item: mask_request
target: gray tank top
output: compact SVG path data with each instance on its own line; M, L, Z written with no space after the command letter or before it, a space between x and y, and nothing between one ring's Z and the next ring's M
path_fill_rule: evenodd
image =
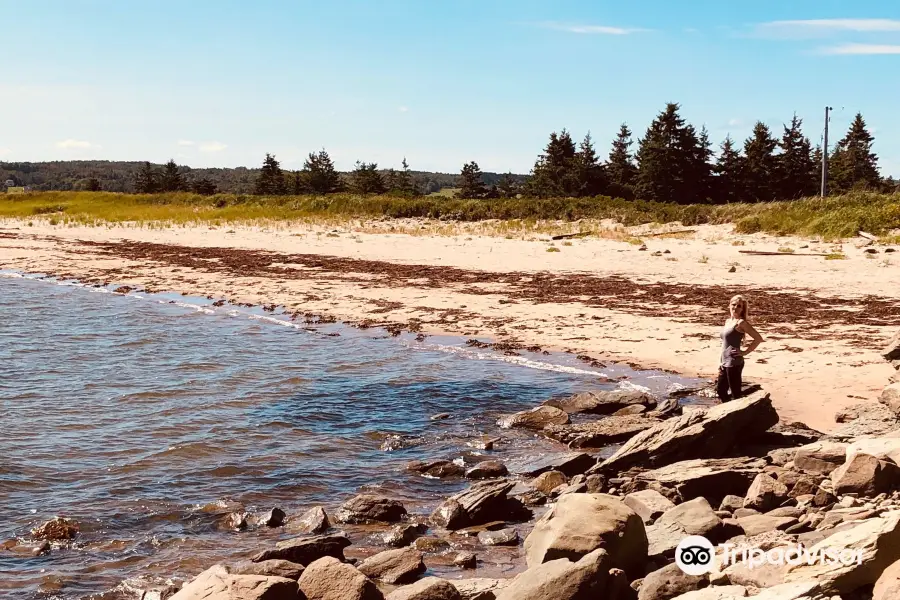
M725 326L721 334L723 345L721 359L721 365L727 367L736 366L742 364L744 360L742 356L737 355L733 355L734 350L740 351L742 343L744 337L744 333L736 329L737 322Z

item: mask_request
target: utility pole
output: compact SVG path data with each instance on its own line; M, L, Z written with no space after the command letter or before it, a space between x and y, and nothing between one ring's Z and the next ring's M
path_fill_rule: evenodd
M829 113L834 108L826 106L825 109L825 121L822 156L822 169L821 190L820 194L822 198L826 197L827 193L828 163L828 139L829 117Z

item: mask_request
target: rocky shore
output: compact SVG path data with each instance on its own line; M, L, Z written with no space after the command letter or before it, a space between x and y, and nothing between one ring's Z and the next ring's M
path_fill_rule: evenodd
M465 477L473 481L469 487L443 501L431 514L410 514L400 501L365 493L345 501L332 515L319 506L292 517L276 508L261 514L232 513L231 528L278 527L294 535L239 562L214 565L187 583L133 579L121 588L139 600L715 600L754 597L764 600L895 600L900 596L900 377L895 375L881 394L881 404L852 408L837 418L843 423L828 436L798 423L781 423L767 391L756 389L740 400L705 408L679 405L676 399L657 400L646 394L622 391L581 394L500 418L499 428L525 428L567 444L571 450L528 462L483 461L465 470L454 462L410 463L408 468L429 477ZM750 564L745 554L726 556L725 548L754 548L765 552L794 549L799 545L813 553L833 547L853 553L857 560L773 565ZM527 570L507 580L467 577L479 564L478 550L523 545ZM702 536L719 547L706 574L689 576L674 561L679 542L687 536ZM73 538L79 532L76 523L57 518L32 531L39 553L50 552L49 540ZM360 526L381 541L383 550L361 560L344 555L353 544L347 529ZM614 454L600 460L580 449L625 442ZM882 355L900 368L900 332ZM427 566L438 562L452 567L445 579L428 575ZM470 540L463 550L458 540Z

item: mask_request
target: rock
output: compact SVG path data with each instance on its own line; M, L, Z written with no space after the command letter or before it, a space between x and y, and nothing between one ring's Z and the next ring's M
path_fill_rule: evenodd
M514 529L506 528L495 531L483 531L478 534L478 539L480 543L486 546L511 546L518 545L519 541L519 535Z
M812 494L814 495L819 488L817 480L810 476L805 475L800 477L791 489L788 495L791 498L797 498L801 496Z
M243 531L247 529L248 523L247 514L243 512L235 512L227 515L224 522L225 524L225 528L237 531Z
M304 571L304 566L300 564L284 560L268 560L260 562L243 561L235 564L228 567L229 573L237 575L256 575L281 577L297 581Z
M798 522L798 519L793 517L778 517L761 514L738 517L737 520L747 536L752 536L771 531L780 530L785 530Z
M270 527L274 528L283 526L286 515L285 512L276 507L268 511L256 516L256 523L260 526Z
M566 477L561 471L548 471L541 474L532 481L531 484L533 488L547 495L555 488L561 485L564 485L568 482Z
M728 511L733 513L736 510L743 508L744 498L736 495L726 495L722 500L720 504L720 510Z
M309 510L298 518L295 518L288 521L287 528L292 531L308 534L318 534L323 533L331 527L327 514L321 506L316 506Z
M881 436L895 432L900 424L898 417L889 407L879 403L866 403L859 406L859 416L855 419L836 428L830 432L830 438L839 441L851 441L862 436Z
M660 467L684 460L721 457L734 448L739 441L760 434L778 422L778 416L773 407L769 395L761 391L741 399L717 405L707 410L698 409L692 410L679 417L666 420L634 436L613 455L597 466L597 471L618 472L637 465L643 466ZM740 430L740 437L734 434Z
M895 432L881 437L865 437L857 438L847 446L846 453L846 457L847 461L851 460L856 454L868 454L880 459L886 459L898 464L900 460L900 433Z
M368 524L382 522L392 523L398 521L407 514L406 510L400 502L370 494L361 494L343 503L335 515L338 522L354 524Z
M612 496L600 494L570 494L561 497L554 507L539 519L525 541L526 562L531 567L560 558L577 560L599 548L605 549L609 554L612 565L629 573L638 573L642 568L647 556L647 535L640 517L621 501Z
M900 486L900 467L891 461L879 459L873 456L865 454L856 454L843 465L835 470L831 475L835 494L857 493L866 496L874 496L883 492L889 492Z
M338 535L321 535L311 537L295 538L277 542L275 548L263 551L251 558L252 562L261 562L271 560L284 560L305 565L309 564L323 557L332 557L339 560L344 560L343 550L352 544L346 537Z
M720 541L722 522L720 518L716 516L713 510L705 498L699 497L679 505L667 511L646 529L648 541L648 556L653 557L660 557L671 558L674 554L676 548L684 537L695 535L705 537L714 543Z
M496 596L510 581L505 579L474 578L476 579L468 579L454 580L453 583L463 600L496 600Z
M631 405L618 410L611 415L614 416L625 416L642 414L648 412L648 407L641 405Z
M838 499L830 492L820 487L815 494L812 502L813 506L820 508L826 507L834 504Z
M73 539L78 535L79 529L79 525L76 521L60 517L55 518L45 522L39 526L31 530L31 535L34 539L39 540L60 541Z
M606 485L605 477L595 474L593 475L588 475L585 479L585 484L588 493L601 493Z
M415 584L403 587L393 592L387 596L387 600L462 600L461 596L454 585L447 581L436 577L429 577L423 579Z
M867 585L873 585L888 566L900 559L900 511L892 511L881 516L858 523L843 531L838 532L807 549L811 554L831 548L841 548L849 554L853 551L861 551L861 560L844 564L839 560L829 564L815 563L811 565L805 564L789 567L785 581L802 581L817 580L825 593L845 594Z
M430 418L431 422L432 421L444 420L450 418L450 413L437 413L439 414L432 415Z
M680 501L703 497L713 502L718 502L727 495L738 495L743 498L753 479L766 465L765 459L737 458L724 459L698 459L679 462L657 469L640 473L636 476L636 481L658 489L662 494L672 499Z
M612 390L580 393L562 400L548 400L545 404L562 410L568 414L587 413L599 415L611 415L620 410L633 407L650 408L656 406L657 402L653 396L647 393L636 390Z
M659 418L642 415L629 415L627 416L609 416L597 421L563 425L549 425L543 430L544 435L565 444L574 449L581 448L600 448L629 440L636 434L646 430L660 422Z
M497 421L497 425L504 429L516 428L541 429L549 425L561 425L569 423L569 417L567 413L557 408L545 405L536 407L529 410L519 412L503 417Z
M614 585L613 578L610 573L612 561L606 550L598 549L583 556L576 562L561 558L534 566L517 576L497 594L496 600L618 600L606 592Z
M140 577L130 578L122 581L114 590L122 592L125 598L143 600L170 600L180 590L181 586L177 581L161 577L149 576L138 576Z
M413 581L426 570L421 553L413 548L405 548L401 549L391 550L378 553L364 560L357 568L364 576L391 584L400 584Z
M175 600L298 600L298 581L281 577L270 577L258 575L236 575L229 573L228 569L222 565L215 565L202 573L187 584L170 599Z
M453 559L453 564L463 569L475 569L477 566L477 556L470 552L459 552Z
M883 352L882 355L885 360L892 361L900 359L900 330L898 330L888 343Z
M418 551L435 553L444 551L450 547L450 543L446 540L435 537L421 537L416 539L413 545Z
M649 524L675 505L656 490L648 489L626 495L623 500L624 504L633 510L642 519L645 524Z
M884 388L879 398L879 402L891 409L893 413L900 415L900 383L893 383Z
M882 573L874 585L872 600L895 600L900 598L900 562L895 562Z
M488 460L479 463L464 473L467 479L487 479L503 477L508 474L507 468L502 462L494 460Z
M43 540L40 544L33 548L30 554L35 557L41 556L45 556L51 554L52 550L52 546L48 540Z
M514 487L515 483L504 480L489 480L473 484L467 489L445 500L431 515L431 522L437 526L452 530L499 520L526 520L531 518L531 512L524 507L521 502L513 498L508 498L507 494Z
M794 467L803 471L826 475L845 462L847 444L825 441L819 441L797 449L793 461Z
M299 589L305 596L307 600L383 600L383 596L374 583L356 569L351 566L331 557L326 557L315 561L308 565L299 581Z
M677 564L672 563L647 575L643 580L638 593L638 600L670 600L688 592L707 587L710 583L708 575L694 576L685 574Z
M778 517L790 517L799 519L806 512L804 508L793 506L784 506L769 511L765 513L767 516Z
M583 474L597 463L596 458L584 453L573 452L560 454L550 454L537 458L533 458L522 461L508 463L508 467L512 473L529 477L535 477L545 472L553 470L560 471L568 477L572 477L579 474Z
M403 524L394 527L391 531L383 534L382 538L385 544L396 548L407 546L411 544L418 538L427 532L427 526L420 524Z
M780 506L784 500L788 497L788 490L786 486L772 477L764 473L760 473L753 481L744 498L744 507L755 509L761 512L766 512Z
M760 514L757 510L749 508L741 508L734 511L733 514L734 518L740 518Z

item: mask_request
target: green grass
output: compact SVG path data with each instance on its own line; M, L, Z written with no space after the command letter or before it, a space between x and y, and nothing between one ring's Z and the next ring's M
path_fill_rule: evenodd
M505 222L574 221L580 219L613 219L626 226L680 221L684 225L734 223L739 233L765 232L782 235L804 235L832 239L855 236L860 229L880 236L900 227L900 195L857 193L825 199L813 198L789 202L717 205L686 205L641 201L630 201L605 197L579 198L467 200L436 195L413 198L340 194L325 196L285 196L269 197L223 194L208 197L185 193L142 195L95 192L44 192L13 196L0 196L0 217L55 219L64 223L92 224L130 222L167 222L171 224L201 223L218 226L228 223L264 220L293 220L313 218L347 219L358 218L429 218L452 222L498 220Z

